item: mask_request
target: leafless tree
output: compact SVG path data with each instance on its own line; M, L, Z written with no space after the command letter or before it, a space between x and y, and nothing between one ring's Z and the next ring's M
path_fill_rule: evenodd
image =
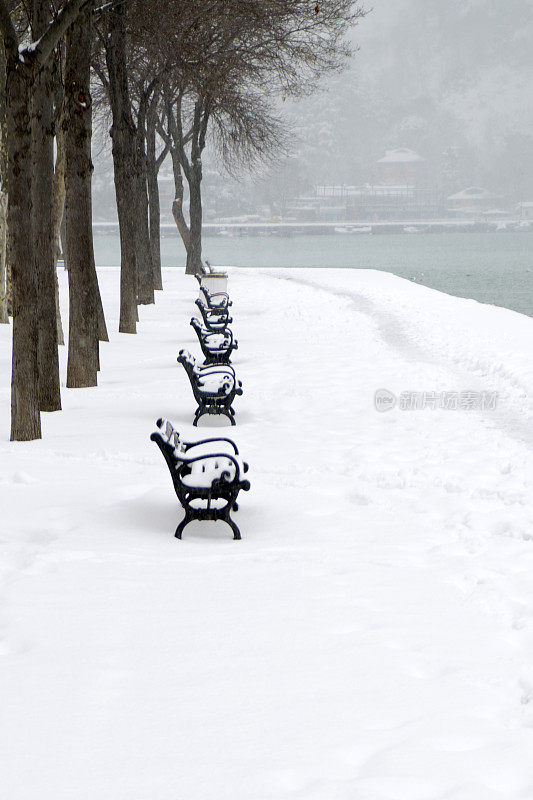
M68 30L66 41L65 84L65 97L62 124L65 143L65 196L66 242L69 284L69 346L67 376L67 387L96 386L99 366L99 338L107 341L107 334L94 262L92 227L91 178L93 168L91 159L92 107L90 88L90 75L93 1L89 0L83 9L76 24Z
M154 94L158 87L160 78L157 67L145 59L137 59L137 63L130 66L134 118L135 122L138 194L137 246L139 255L138 276L138 298L140 303L154 303L154 289L162 287L155 285L156 274L154 268L150 235L148 182L147 133L148 122Z
M39 404L41 411L55 411L61 409L56 308L56 288L55 260L52 223L52 205L54 162L53 152L54 134L53 79L53 59L51 55L35 74L32 91L32 221L38 297L38 376ZM45 0L33 0L31 25L33 41L39 40L49 28L51 20L50 4Z
M121 251L120 306L119 332L136 334L138 285L138 261L136 229L139 205L138 198L138 164L136 144L136 129L133 119L127 65L127 49L126 10L124 4L118 3L103 14L98 30L99 41L103 45L106 74L101 66L97 64L97 72L107 91L112 117L111 133L115 191L119 224Z
M200 96L194 92L183 94L181 88L173 102L167 95L166 107L167 131L160 125L161 135L170 149L173 161L175 186L175 199L173 205L173 215L187 252L186 272L192 274L201 270L202 196L201 192L202 170L202 154L206 145L208 127L211 123L211 138L217 151L227 168L231 169L235 164L251 166L255 161L263 161L284 148L287 141L282 121L272 113L259 95L246 89L236 86L230 91L220 92L220 86L216 94ZM189 190L189 225L183 212L183 191L182 173L186 178Z
M169 151L169 146L165 143L158 149L158 142L157 131L158 119L157 106L159 98L159 93L155 93L150 105L146 121L146 171L149 208L149 225L150 243L154 282L154 289L159 290L163 289L161 265L160 230L160 201L158 179L160 169Z
M246 3L213 0L202 5L202 14L195 19L194 36L182 47L164 91L165 122L160 125L160 134L171 149L176 189L173 213L187 250L187 273L201 270L201 241L202 203L201 199L202 155L210 131L225 162L236 157L242 162L264 158L284 141L282 122L272 111L270 104L276 94L300 94L312 91L323 74L340 68L351 51L344 38L348 26L364 15L363 8L349 0L327 0L314 7L304 0L250 0ZM183 215L182 172L189 186L189 226ZM172 19L167 12L170 47L174 41Z

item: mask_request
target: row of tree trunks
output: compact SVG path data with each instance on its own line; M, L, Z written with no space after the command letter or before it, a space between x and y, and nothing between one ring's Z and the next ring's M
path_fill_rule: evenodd
M52 206L54 165L53 148L54 137L52 67L52 60L48 59L45 65L36 75L33 88L32 127L32 143L33 175L32 185L33 217L32 221L38 296L38 361L39 403L41 411L55 411L61 408L55 286L56 285L54 247L52 231ZM34 0L32 26L34 39L39 39L50 25L50 5Z
M57 334L55 286L54 242L52 220L53 175L52 82L48 68L52 63L54 50L71 26L83 36L88 30L88 44L84 49L90 55L90 15L81 23L76 20L83 5L91 13L92 3L85 0L66 0L52 20L48 0L32 0L31 9L33 43L29 47L21 43L5 0L0 0L0 31L5 51L5 99L7 128L8 254L13 290L13 337L11 415L11 439L20 441L41 438L40 407L59 408L55 385L59 389L57 362ZM93 298L98 297L94 258L92 262L91 291ZM90 188L89 181L89 243L92 249ZM77 324L85 324L84 308L75 317ZM76 204L75 212L87 216L84 209ZM72 170L75 175L79 165L74 158ZM89 125L89 164L90 168L90 129ZM97 357L91 360L98 366Z
M120 306L119 331L125 333L136 333L137 310L137 276L136 229L138 214L137 192L138 186L136 144L136 132L131 113L127 73L124 11L123 4L119 4L108 16L108 36L105 43L106 62L109 78L109 96L112 114L112 125L111 132L115 190L120 233L121 253Z

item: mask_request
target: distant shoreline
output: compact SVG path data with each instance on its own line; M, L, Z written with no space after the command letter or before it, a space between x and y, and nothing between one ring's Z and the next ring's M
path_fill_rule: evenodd
M328 235L332 234L354 236L377 234L406 233L404 234L458 232L470 233L491 232L501 233L510 232L533 233L533 220L507 219L489 220L453 219L438 219L436 220L372 221L294 222L229 222L207 223L203 224L203 232L205 236L224 235L294 235L303 234ZM99 233L118 233L118 222L111 221L93 222L93 229ZM174 223L161 223L162 235L180 236Z

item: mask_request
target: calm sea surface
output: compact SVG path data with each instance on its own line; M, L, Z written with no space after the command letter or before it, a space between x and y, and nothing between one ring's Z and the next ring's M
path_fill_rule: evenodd
M505 307L533 317L533 232L493 232L489 233L333 234L319 235L208 236L204 238L204 255L215 265L230 265L246 267L338 267L355 269L370 268L390 272L447 293ZM95 238L96 265L120 265L119 235L96 233ZM183 266L186 261L184 251L178 236L167 236L162 239L162 266Z

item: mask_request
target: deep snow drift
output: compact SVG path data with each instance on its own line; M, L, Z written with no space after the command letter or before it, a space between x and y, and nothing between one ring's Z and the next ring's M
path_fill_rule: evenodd
M238 427L222 431L234 437L250 466L251 491L241 495L237 518L244 540L236 543L223 523L192 523L179 543L172 535L181 515L163 458L149 438L157 416L165 416L189 437L194 405L187 377L175 360L180 346L200 354L190 322L197 283L170 269L155 307L141 307L137 337L117 334L118 269L101 269L100 279L111 342L101 347L100 387L63 391L64 412L44 415L42 442L8 443L10 328L0 325L0 558L1 794L10 800L527 800L533 797L533 560L531 425L533 320L509 311L452 298L384 273L346 270L233 271L229 282L239 348L233 360L245 394L235 400ZM374 392L386 388L405 406L417 391L427 408L374 410ZM441 392L459 392L458 408L437 408ZM484 410L461 407L483 392L492 399Z

